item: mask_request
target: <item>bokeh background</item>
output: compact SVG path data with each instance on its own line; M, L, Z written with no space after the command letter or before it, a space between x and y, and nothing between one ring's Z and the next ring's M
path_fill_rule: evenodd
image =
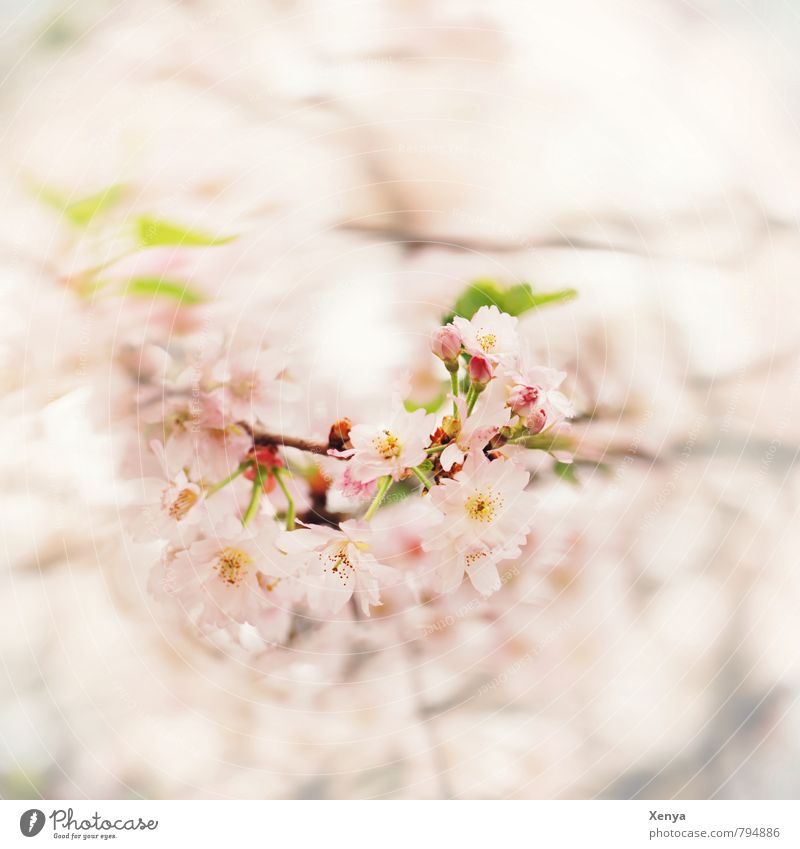
M127 2L0 2L0 385L1 389L0 792L4 797L397 798L796 798L800 790L800 591L797 452L800 445L800 51L800 9L788 0L608 0L455 2L279 0ZM36 193L47 185L74 199L118 182L129 187L131 207L240 237L232 247L169 259L237 314L262 310L266 321L292 322L318 387L333 385L342 412L381 393L396 370L413 364L430 330L470 279L527 280L541 290L575 287L580 298L525 317L522 331L543 360L566 370L579 413L576 432L599 465L577 464L577 486L543 473L537 484L545 513L512 580L485 604L468 592L335 635L320 633L280 656L212 642L162 612L145 591L150 554L131 545L125 530L121 460L108 400L116 386L109 351L136 328L115 309L81 304L64 281L113 250L106 241L76 241Z

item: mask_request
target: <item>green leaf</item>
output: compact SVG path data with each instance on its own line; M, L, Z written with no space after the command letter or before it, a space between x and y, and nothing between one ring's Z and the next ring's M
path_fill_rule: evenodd
M438 411L447 399L447 392L443 391L437 397L426 403L418 403L409 399L404 401L404 406L407 412L413 412L419 409L424 409L426 413L434 413Z
M560 461L556 461L553 468L556 475L561 478L561 479L574 485L579 485L580 482L576 474L575 465L571 463L564 463Z
M56 190L44 187L38 188L38 198L62 214L77 226L85 227L96 217L112 208L121 198L125 190L125 186L121 184L113 184L98 192L73 201Z
M545 451L551 453L558 451L566 451L573 452L575 449L575 442L573 438L565 434L560 434L550 429L538 434L524 435L516 437L511 440L513 444L520 445L528 449Z
M206 298L200 293L192 289L184 282L157 277L138 277L130 280L120 294L126 296L149 297L156 296L170 299L186 305L193 305L205 302Z
M165 220L152 218L148 216L140 216L137 221L137 234L140 244L144 247L167 246L215 246L227 244L234 240L236 236L217 237L207 233L195 230L190 230Z
M452 312L443 319L443 323L448 323L457 315L469 319L483 306L495 305L502 311L514 316L518 316L532 309L553 303L570 300L578 295L576 289L567 289L550 292L534 292L530 284L522 283L509 286L502 286L495 281L486 279L475 281L468 286L455 302Z

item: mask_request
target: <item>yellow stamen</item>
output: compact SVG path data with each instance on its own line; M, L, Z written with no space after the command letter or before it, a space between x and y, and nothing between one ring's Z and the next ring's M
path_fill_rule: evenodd
M336 575L345 583L350 579L350 573L355 573L355 568L349 556L347 543L343 543L327 553L328 554L320 553L320 559L328 565L322 566L325 572L329 571Z
M182 520L198 500L198 494L192 490L187 488L180 491L175 499L168 506L167 510L169 517L178 521Z
M486 556L485 552L479 550L475 550L467 553L465 557L467 567L471 567Z
M503 503L503 497L494 493L490 488L482 492L478 490L466 500L465 505L466 512L471 520L487 523L492 522L501 508Z
M488 354L493 352L497 343L497 339L495 334L481 329L476 335L477 340L484 353Z
M230 586L239 586L247 575L247 567L253 563L252 559L244 550L234 547L226 547L218 553L215 568L222 580Z
M388 429L384 429L381 437L376 437L373 441L373 445L380 456L384 459L390 459L399 457L402 451L402 445L397 435Z

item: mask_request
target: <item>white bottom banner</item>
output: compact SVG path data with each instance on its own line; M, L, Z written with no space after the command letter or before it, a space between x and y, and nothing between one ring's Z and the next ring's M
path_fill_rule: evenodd
M793 801L504 801L404 802L370 801L55 801L0 801L0 847L41 845L99 841L116 846L169 847L204 847L216 840L228 847L344 845L385 849L434 846L440 840L449 847L498 847L504 842L517 847L616 847L614 848L699 846L784 849L800 847L800 803Z

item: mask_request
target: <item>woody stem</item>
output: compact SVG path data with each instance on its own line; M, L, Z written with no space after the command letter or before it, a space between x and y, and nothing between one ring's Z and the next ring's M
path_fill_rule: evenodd
M278 434L273 434L257 431L252 431L253 441L256 446L266 446L289 447L298 449L306 452L323 455L327 455L330 447L327 442L322 442L296 437Z

